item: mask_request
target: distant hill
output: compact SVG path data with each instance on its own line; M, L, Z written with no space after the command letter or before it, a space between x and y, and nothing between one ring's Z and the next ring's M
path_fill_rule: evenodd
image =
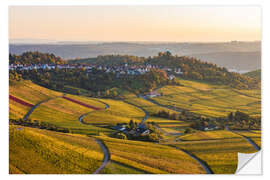
M112 73L114 72L107 73L103 70L99 71L93 71L90 75L83 70L77 69L70 71L67 74L65 70L62 72L58 71L56 72L52 71L50 76L47 72L18 72L11 72L10 77L12 79L17 79L21 77L25 79L29 79L46 87L56 89L61 83L61 88L67 85L85 89L96 92L101 91L105 91L114 87L132 90L136 90L136 92L147 92L163 84L168 83L167 76L164 70L158 69L154 71L151 71L140 76L124 76L120 78L118 73ZM138 57L137 56L115 55L99 56L96 58L87 59L82 61L87 61L94 62L99 65L122 65L127 62L131 65L144 65L149 64L161 67L167 67L172 69L179 68L182 70L181 78L192 80L196 80L219 84L229 85L230 86L239 89L253 89L259 87L259 80L244 76L237 73L229 72L226 68L217 66L216 64L204 62L192 57L172 55L170 51L159 52L158 55L146 58ZM36 52L28 52L26 57L25 52L20 56L14 55L10 55L10 59L15 58L16 62L18 60L25 62L26 59L29 64L34 64L40 61L40 57L46 57L49 55ZM54 57L56 56L50 53L49 57ZM67 84L62 84L65 80ZM37 54L40 56L32 56ZM81 60L73 60L77 62ZM30 60L28 56L32 57ZM178 76L178 73L174 74ZM92 82L90 84L86 82Z
M247 71L251 71L262 68L261 67L261 52L259 51L254 51L250 52L214 52L210 53L192 54L188 56L199 58L203 61L211 62L220 66L228 68L230 70L238 70L238 72L244 71L249 72Z
M261 80L261 69L257 69L259 70L252 71L244 74L244 75L254 78Z
M185 43L151 42L106 42L82 44L66 42L47 44L12 44L9 45L10 54L21 54L27 51L38 51L44 53L52 53L65 59L86 58L96 57L100 55L116 54L124 54L143 57L155 56L158 52L169 51L173 54L177 54L180 56L193 56L201 58L206 61L214 62L221 66L224 66L229 69L243 70L247 71L258 69L260 68L260 58L261 44L260 40L255 42L232 42L210 43ZM247 62L240 59L248 59Z

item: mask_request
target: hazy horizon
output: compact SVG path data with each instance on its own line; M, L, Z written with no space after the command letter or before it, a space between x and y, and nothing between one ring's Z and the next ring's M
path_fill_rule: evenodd
M176 42L208 42L206 43L215 42L246 41L261 41L261 12L260 7L256 6L200 6L119 6L10 6L9 11L9 38L11 41L17 39L26 39L60 42L68 41L75 42Z
M13 39L9 39L9 43L21 43L19 42L20 40L22 44L26 39L26 43L31 43L31 41L35 42L44 43L42 42L51 43L67 43L71 42L78 43L223 43L242 42L261 42L261 40L250 40L242 41L238 40L222 41L128 41L130 40L122 41L116 41L118 40L113 41L109 41L99 40L94 41L86 40L88 41L72 40L62 40L46 39L42 39L24 38L17 38Z

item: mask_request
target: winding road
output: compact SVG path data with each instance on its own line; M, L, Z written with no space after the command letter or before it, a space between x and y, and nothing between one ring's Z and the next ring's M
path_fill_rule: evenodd
M193 154L185 150L180 148L173 145L168 145L182 151L195 160L202 166L206 173L207 174L214 174L209 165L204 161L199 158ZM150 99L145 96L139 96L146 100L152 103L153 103L158 106L173 110L178 112L182 112L182 110L180 109L169 106L164 105L160 104L155 101ZM169 134L166 132L165 130L166 134ZM180 139L179 139L180 141L182 140ZM159 127L158 129L160 129Z
M103 168L107 165L110 160L110 155L111 157L109 150L106 146L102 140L95 138L95 141L98 143L102 150L104 154L104 156L102 164L100 166L93 174L99 174ZM207 163L190 152L173 145L167 145L180 150L198 162L203 168L207 174L214 174L213 172ZM24 120L27 120L31 114L39 105L48 101L52 99L59 98L59 97L53 97L55 98L50 98L42 101L34 105L27 113L24 117ZM144 123L149 117L149 113L143 108L137 105L124 101L126 103L134 106L144 111L145 115L141 121L140 123ZM249 142L256 150L260 150L260 147L253 141L249 138L245 136L241 135L241 136ZM146 100L147 100L159 106L174 110L180 112L181 112L181 110L177 110L173 108L168 107L164 105L162 105L143 96L140 97L142 97ZM88 125L83 122L83 118L90 113L94 111L91 111L80 116L79 118L79 122L86 125ZM107 109L111 107L106 103L102 101L98 100L95 100L102 103L106 106L105 107L104 109ZM226 126L226 128L227 130L237 134L239 135L241 134L236 133L229 129L230 128ZM60 97L64 97L65 95L61 96ZM168 134L167 131L166 134Z
M92 174L99 174L102 169L107 165L110 160L110 154L109 150L102 140L95 138L95 141L98 143L102 150L104 155L103 161L99 168ZM94 111L90 111L90 112L84 114L79 117L79 122L82 124L87 125L89 124L84 123L83 120L84 117ZM102 103L105 105L104 111L105 110L107 109L110 108L109 104L106 103L102 101L98 100L95 100Z
M202 166L206 173L207 174L214 174L212 170L208 164L204 161L193 154L185 150L180 148L173 145L170 146L173 147L179 150L180 150L188 155L195 160Z
M177 147L173 145L168 145L170 146L179 150L180 150L185 153L192 158L198 162L203 168L207 174L214 174L213 172L207 163L199 158L193 154L183 149ZM125 102L132 105L137 107L141 109L145 112L145 116L141 122L142 123L143 123L148 119L149 115L147 111L141 107L137 105L124 101ZM167 108L169 107L165 106L164 106L154 102L153 103L159 106L161 106ZM140 96L146 100L148 100L145 96ZM163 130L157 126L154 127L158 127L159 130ZM164 132L167 134L169 134L166 131ZM150 101L152 102L152 100L149 100ZM180 110L179 112L181 112Z
M258 151L262 150L261 149L252 139L246 136L240 134L230 129L228 125L226 125L225 128L227 130L242 137L246 140Z
M99 174L102 169L107 165L110 160L110 154L109 150L105 144L104 145L103 141L99 140L100 139L95 138L96 141L102 149L102 150L104 154L103 163L101 165L93 174Z
M110 159L110 153L108 149L104 143L99 139L95 138L95 141L98 143L102 150L104 154L103 162L100 166L93 174L98 174L108 163ZM50 100L58 98L66 98L64 93L63 96L62 96L51 98L41 101L33 106L32 107L27 113L24 117L24 118L22 119L27 120L34 110L41 104L49 101ZM81 116L79 118L80 123L84 124L82 120L84 116L85 116L91 112L84 114ZM97 101L102 103L105 104L105 109L108 109L110 107L107 103L97 100ZM66 99L72 101L74 101L74 103L79 103L71 99ZM90 106L88 107L93 109L93 107ZM95 110L100 110L96 108L95 108ZM82 104L82 105L86 106L83 104Z
M33 111L41 104L49 101L50 100L62 97L64 97L64 95L62 96L51 98L41 101L33 106L27 113L24 117L24 118L22 119L27 120Z
M135 104L128 102L124 100L121 100L124 102L131 105L136 107L142 110L145 114L145 115L141 122L139 123L142 124L149 118L149 113L143 108Z

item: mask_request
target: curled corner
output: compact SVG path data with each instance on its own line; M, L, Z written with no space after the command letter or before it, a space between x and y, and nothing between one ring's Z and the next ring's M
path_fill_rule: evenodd
M262 174L261 161L261 151L258 151L260 152L245 154L247 153L238 153L238 166L236 171L235 174L248 175L258 175Z

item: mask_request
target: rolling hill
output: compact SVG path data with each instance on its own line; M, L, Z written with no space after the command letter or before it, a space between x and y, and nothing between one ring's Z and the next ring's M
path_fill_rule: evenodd
M244 75L257 79L261 80L261 69L259 69L257 70L245 73Z
M82 174L80 173L87 174L92 173L101 165L103 157L103 153L97 142L93 138L81 135L75 135L44 130L14 125L10 125L9 148L9 173L12 174Z
M100 55L115 54L123 54L146 57L155 55L159 52L168 50L174 54L199 57L204 60L222 65L229 69L234 68L239 71L254 70L260 68L260 61L261 41L257 41L253 42L231 42L209 43L174 43L170 42L166 43L158 42L113 42L83 43L79 44L75 42L46 44L17 44L11 43L9 46L10 53L15 54L20 54L26 51L39 51L45 53L52 53L65 59L88 58L96 57Z

